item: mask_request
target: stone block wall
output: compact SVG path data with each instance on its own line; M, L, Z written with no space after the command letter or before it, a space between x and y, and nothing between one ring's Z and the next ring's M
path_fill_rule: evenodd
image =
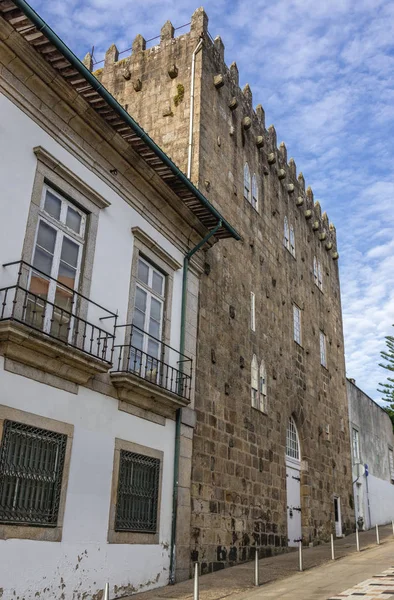
M305 544L326 540L333 529L334 513L333 494L341 496L343 531L351 530L354 519L341 305L335 229L305 183L282 142L278 148L274 126L266 127L263 107L253 108L252 93L248 85L241 91L235 62L228 68L224 61L224 47L220 37L213 41L208 34L208 20L201 8L193 14L190 32L173 39L170 23L163 26L161 44L145 51L140 37L125 63L116 63L108 54L104 69L99 75L105 85L184 171L187 165L192 54L202 33L204 46L197 55L192 179L242 236L242 241L224 240L207 251L200 291L195 409L197 421L193 441L191 495L190 560L200 560L204 573L252 558L256 544L265 556L288 548L285 451L287 422L292 415L300 434L302 531ZM251 407L251 361L254 353L267 369L267 413L263 413ZM245 161L257 178L259 201L257 212L243 195L243 175ZM298 345L293 338L293 302L302 310L302 345ZM283 245L285 216L295 232L295 258ZM327 369L320 364L319 331L325 332L327 343ZM322 265L323 292L314 283L313 262L314 256ZM256 296L256 331L250 330L250 292ZM175 101L179 84L183 86L182 98Z

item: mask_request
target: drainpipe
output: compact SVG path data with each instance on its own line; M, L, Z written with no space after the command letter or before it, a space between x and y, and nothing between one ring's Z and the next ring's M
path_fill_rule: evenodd
M170 571L169 584L175 584L175 562L176 540L177 519L179 472L180 440L181 420L181 408L176 411L176 427L175 438L174 461L173 498L172 519L171 538L170 561ZM191 250L184 256L183 271L181 314L180 353L184 355L185 345L186 319L187 297L187 287L189 263L192 256L203 246L207 243L212 236L219 230L222 225L222 220L219 220L215 228L208 233L206 237L202 240ZM182 361L180 364L180 372L183 368Z
M188 147L187 176L189 180L191 177L192 153L193 149L193 132L194 110L194 100L195 78L195 68L196 56L202 47L203 41L201 38L194 51L192 56L191 79L190 106L189 138Z

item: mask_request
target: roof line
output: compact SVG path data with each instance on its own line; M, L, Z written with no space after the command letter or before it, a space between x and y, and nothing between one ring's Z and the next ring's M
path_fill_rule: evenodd
M167 155L138 124L97 79L39 15L34 10L25 0L12 0L15 5L32 21L37 29L44 34L63 55L88 82L92 87L133 130L138 137L154 152L173 173L208 210L215 218L222 221L222 225L233 238L237 240L241 239L240 235L223 217L219 212L195 186Z

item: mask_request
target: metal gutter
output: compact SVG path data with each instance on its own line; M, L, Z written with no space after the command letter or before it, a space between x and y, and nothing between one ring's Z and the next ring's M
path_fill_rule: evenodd
M57 49L86 80L92 87L108 104L131 128L135 133L160 159L198 200L217 220L221 220L223 226L231 237L237 240L241 239L240 235L221 215L218 211L193 184L185 175L125 110L75 55L57 35L34 10L25 0L12 0L13 4L19 8L30 20L35 26Z

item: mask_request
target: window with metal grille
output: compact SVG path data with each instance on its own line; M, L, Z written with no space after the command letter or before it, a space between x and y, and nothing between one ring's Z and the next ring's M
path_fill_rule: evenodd
M119 477L115 523L115 531L123 531L155 533L157 529L158 513L160 463L159 459L127 451L121 449L120 456Z
M300 453L298 435L296 427L294 420L290 416L288 423L286 435L286 456L300 461Z
M67 435L53 432L13 421L5 420L2 440L0 448L0 522L6 524L56 527L57 523L61 491L62 478L67 440Z

